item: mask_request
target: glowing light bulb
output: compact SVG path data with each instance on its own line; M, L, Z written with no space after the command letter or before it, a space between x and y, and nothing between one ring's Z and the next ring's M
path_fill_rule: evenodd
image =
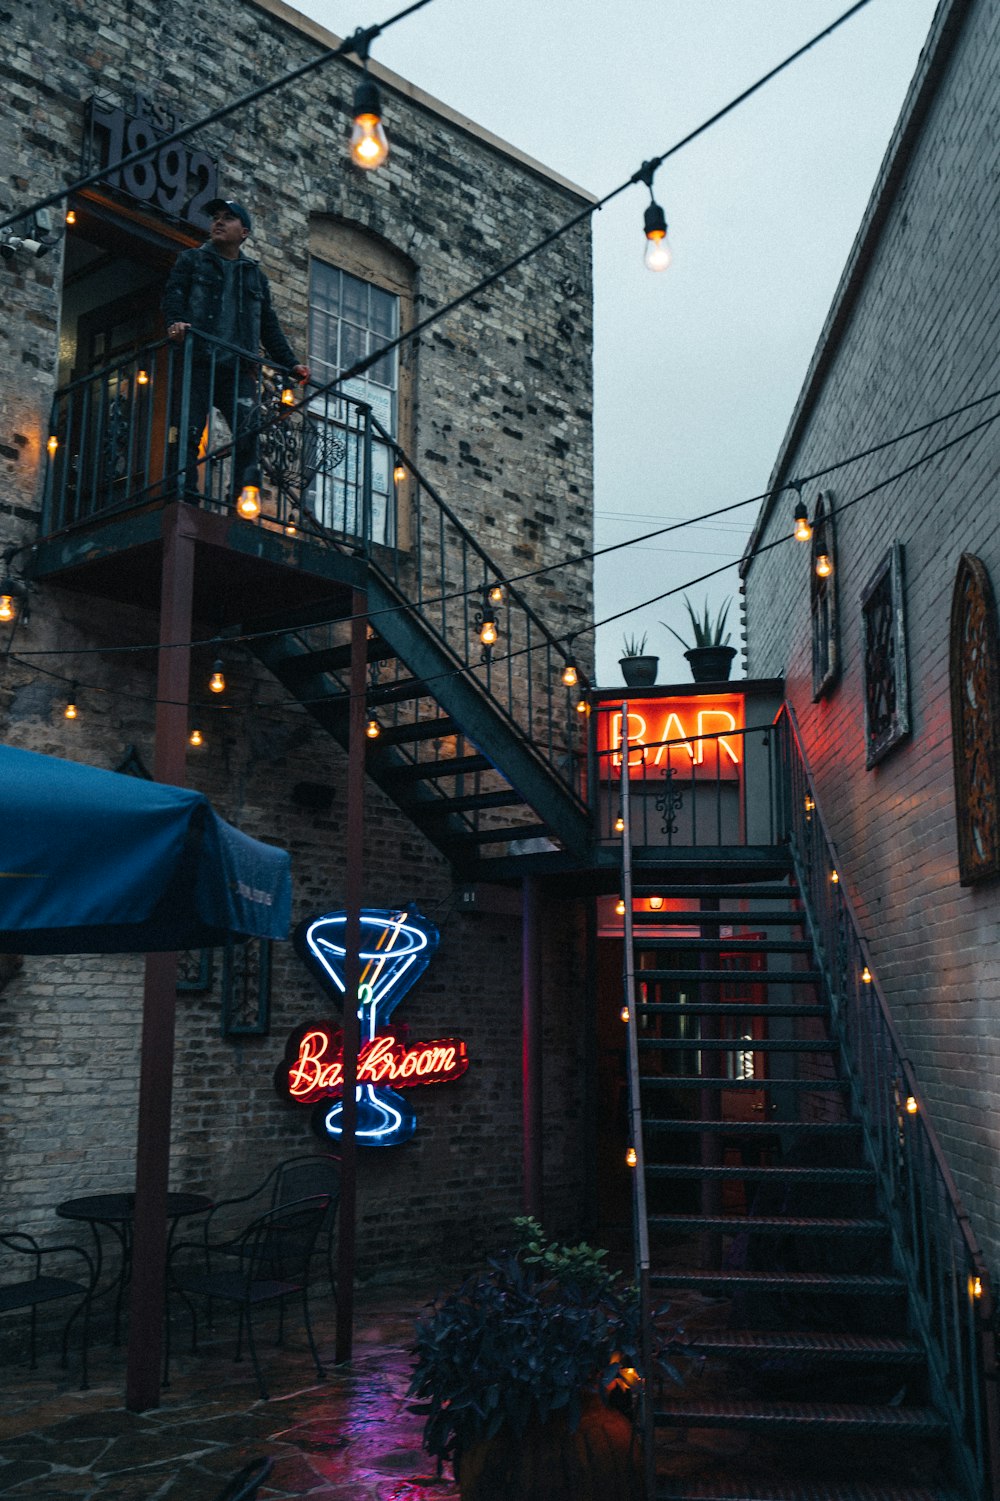
M50 458L54 458L59 446L59 438L55 435L50 435L47 441L46 447Z
M498 639L498 633L495 620L491 615L487 615L482 624L480 631L480 639L483 645L490 646L496 643Z
M147 371L141 368L137 373L136 378L137 385L144 386L149 384L149 375Z
M289 520L285 525L284 530L286 535L291 536L297 535L297 528L293 520Z
M624 832L625 827L625 823L623 815L620 812L615 821L614 828L615 832L620 834Z
M644 231L647 243L644 255L644 263L647 269L656 272L666 271L672 263L672 251L667 238L667 224L662 207L652 201L644 212Z
M623 916L625 915L626 907L625 902L623 898L619 898L616 904L615 909L616 915Z
M800 501L795 507L794 516L794 526L793 535L796 540L803 542L811 541L813 530L808 518L807 508L804 503Z
M576 686L578 682L578 674L574 662L571 660L567 662L562 671L561 678L562 683L568 687Z
M191 730L189 737L189 745L193 747L199 747L203 745L203 737L201 729L196 727Z
M804 807L807 814L815 810L815 802L811 795L807 793L804 799Z
M75 210L71 208L66 210L65 219L66 226L72 226L76 224L77 220L77 215Z
M504 602L505 596L504 586L501 584L494 584L489 589L487 595L488 602L492 605L496 606L500 605Z
M659 911L663 909L664 903L664 897L657 895L649 897L649 908L653 911Z
M589 711L590 706L585 698L580 698L576 703L575 707L578 714L585 715L590 712Z
M838 884L840 879L839 874L836 869L832 869L830 876L830 880L832 884Z
M817 576L821 578L829 577L833 571L833 565L829 554L825 547L822 543L815 556L815 571Z
M353 125L349 146L350 155L355 164L365 170L371 170L381 165L387 158L389 151L388 141L381 120L381 105L379 91L376 84L365 76L355 92Z
M64 718L67 720L76 720L78 717L78 709L76 704L71 697L64 710Z
M16 617L16 605L13 596L8 593L0 593L0 622L7 623L13 621Z
M637 1163L637 1155L635 1147L630 1146L627 1151L626 1156L626 1165L630 1167L635 1167Z
M393 473L393 478L394 482L397 486L402 484L405 480L407 476L407 471L406 467L403 463L399 462L394 466Z
M628 1005L623 1005L620 1011L620 1020L627 1025L630 1019L630 1013Z
M260 493L258 487L251 485L244 485L240 495L237 508L241 516L248 519L252 519L260 515Z
M284 386L281 391L280 402L286 406L294 406L296 402L296 395L294 389L288 386Z
M868 966L865 965L861 973L861 979L864 984L872 984L872 975Z
M918 1103L915 1097L911 1095L906 1097L905 1108L906 1112L912 1115L917 1113L919 1108Z
M368 719L365 732L367 737L374 740L379 737L381 730L380 724L376 718L373 716Z
M224 692L226 688L226 683L223 670L223 664L221 660L217 660L214 664L211 676L209 682L209 687L212 692L218 694Z
M983 1291L982 1278L977 1275L971 1275L969 1281L969 1290L970 1296L974 1299L978 1299L982 1297Z

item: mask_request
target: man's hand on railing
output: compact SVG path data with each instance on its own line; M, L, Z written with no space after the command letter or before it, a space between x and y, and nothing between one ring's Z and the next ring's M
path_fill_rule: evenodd
M169 340L179 344L183 342L186 334L191 327L190 323L182 322L174 322L167 328L167 336Z

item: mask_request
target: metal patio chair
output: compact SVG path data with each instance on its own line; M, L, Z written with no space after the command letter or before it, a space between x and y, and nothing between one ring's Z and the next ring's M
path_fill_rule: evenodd
M30 1275L0 1284L0 1313L30 1308L30 1369L36 1369L37 1308L41 1304L72 1297L79 1299L63 1330L61 1365L67 1367L69 1331L76 1320L82 1313L81 1365L82 1369L81 1390L88 1389L88 1350L90 1309L94 1283L94 1268L92 1259L84 1249L75 1245L58 1245L43 1247L30 1235L15 1231L0 1231L0 1247L14 1256L31 1258ZM82 1258L87 1270L86 1283L59 1276L44 1275L42 1270L43 1258L70 1255Z
M330 1206L329 1194L320 1194L272 1209L252 1221L232 1239L220 1243L179 1242L171 1252L168 1270L168 1291L181 1294L192 1319L192 1351L197 1350L197 1314L191 1298L197 1296L234 1303L240 1308L236 1360L241 1358L244 1321L255 1374L262 1398L268 1400L268 1391L258 1360L253 1325L253 1309L267 1302L280 1302L283 1320L285 1299L299 1295L307 1337L318 1377L326 1375L315 1346L308 1306L309 1275L315 1244ZM171 1348L171 1321L168 1308L164 1346L164 1386L168 1385ZM191 1258L192 1265L184 1265L185 1258Z
M227 1226L233 1222L232 1210L253 1204L254 1200L273 1209L320 1193L329 1197L329 1207L318 1238L317 1253L325 1249L326 1263L332 1291L336 1299L336 1286L334 1270L334 1235L340 1195L340 1160L329 1154L301 1154L278 1163L258 1186L244 1195L218 1200L202 1225L206 1246L214 1233L218 1236L220 1223Z
M275 1463L271 1457L251 1461L229 1480L222 1490L215 1495L212 1501L256 1501L259 1488L268 1477Z

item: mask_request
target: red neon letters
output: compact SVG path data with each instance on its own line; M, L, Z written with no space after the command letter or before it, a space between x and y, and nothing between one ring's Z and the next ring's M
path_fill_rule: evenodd
M377 1035L362 1046L359 1054L357 1078L359 1084L386 1084L399 1088L447 1082L458 1078L467 1071L469 1061L464 1040L447 1039L416 1043L408 1047L391 1033ZM340 1095L343 1085L343 1059L342 1030L316 1026L302 1033L295 1058L281 1067L280 1080L287 1097L298 1103L308 1103L321 1098Z
M630 776L641 776L665 767L699 769L724 776L743 761L742 735L725 733L742 729L743 701L737 694L717 697L671 698L629 701L627 720ZM598 751L601 756L602 778L609 779L617 774L621 763L622 712L618 710L600 713L597 729Z

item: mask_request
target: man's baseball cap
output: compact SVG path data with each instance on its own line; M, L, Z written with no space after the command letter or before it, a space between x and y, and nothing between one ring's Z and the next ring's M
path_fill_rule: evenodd
M237 200L226 200L219 197L210 201L204 205L204 210L210 217L226 210L239 219L248 231L252 231L252 221L249 213Z

